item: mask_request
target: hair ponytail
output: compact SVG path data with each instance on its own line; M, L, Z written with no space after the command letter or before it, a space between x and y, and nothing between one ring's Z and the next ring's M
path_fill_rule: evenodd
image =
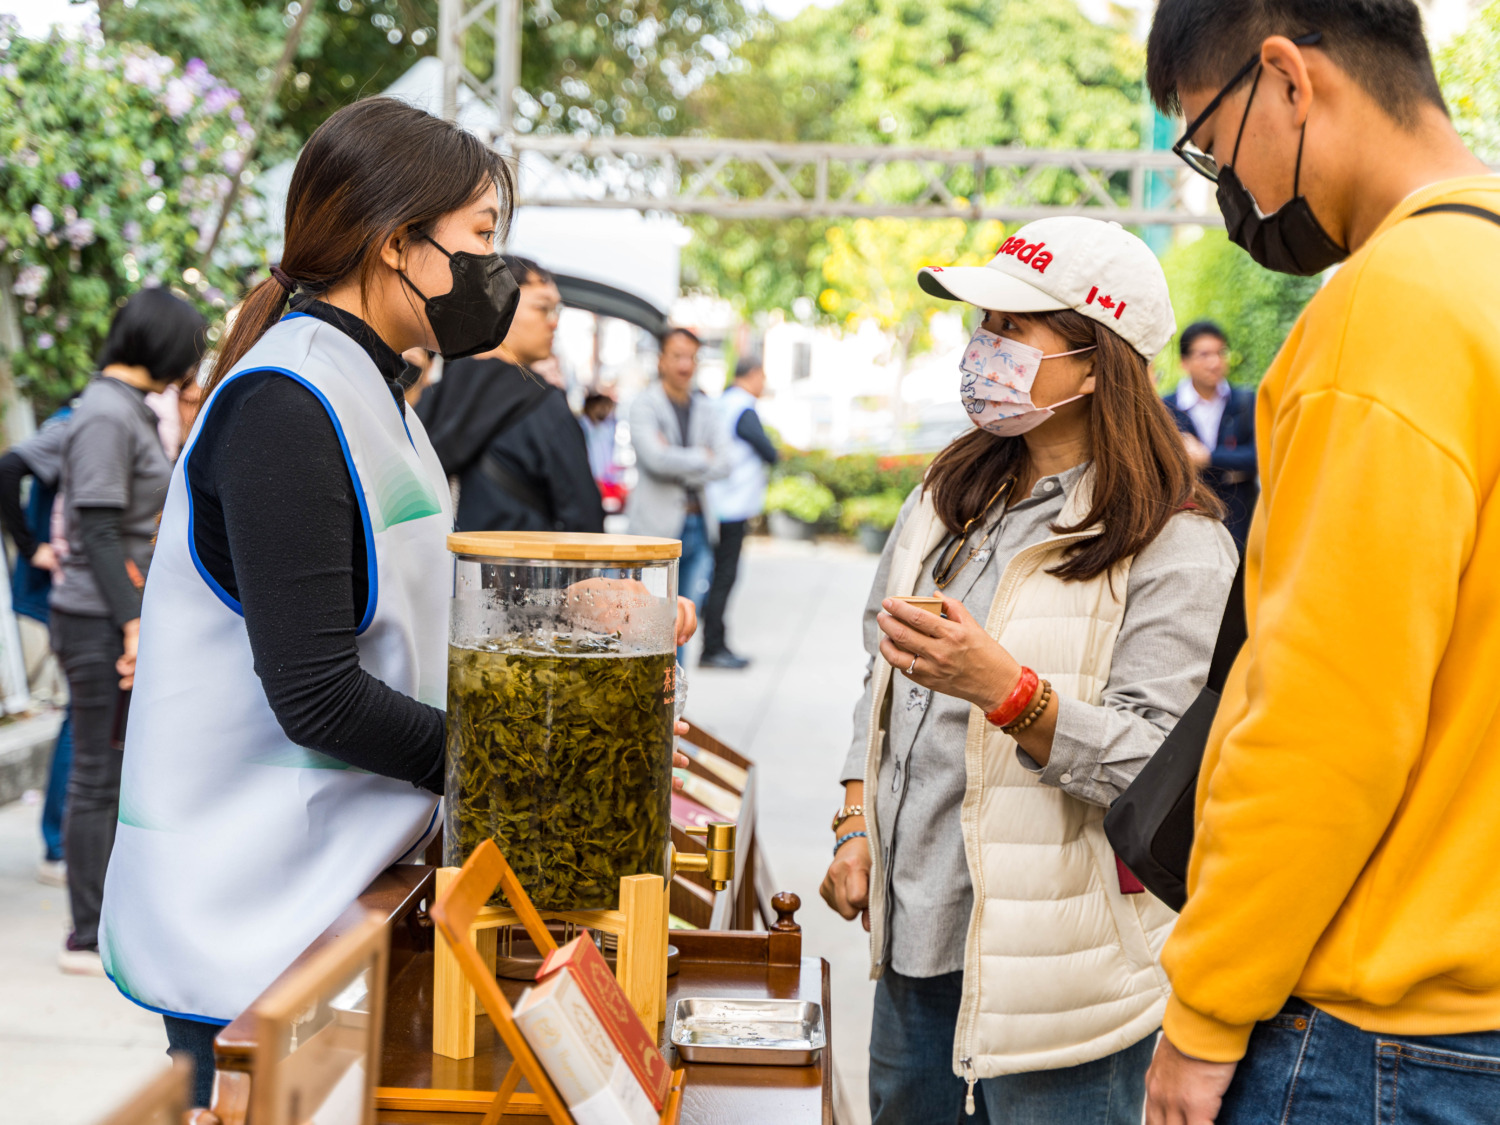
M476 137L449 122L393 98L379 97L356 102L335 112L313 133L299 156L288 191L285 215L285 234L280 273L259 283L245 298L218 353L207 388L210 392L280 318L292 288L312 298L351 278L358 278L365 300L384 245L396 231L427 229L445 215L468 205L479 192L498 188L502 230L508 225L514 197L511 173L500 156Z
M233 315L233 319L222 344L214 357L213 369L206 388L210 391L233 369L254 345L280 318L289 294L282 284L273 278L268 278L252 288Z

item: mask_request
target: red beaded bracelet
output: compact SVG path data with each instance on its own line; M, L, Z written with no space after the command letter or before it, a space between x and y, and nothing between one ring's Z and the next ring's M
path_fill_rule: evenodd
M994 726L1003 727L1012 723L1023 714L1033 699L1040 685L1040 681L1036 672L1026 667L1022 667L1019 681L1003 702L993 710L986 714L987 721Z

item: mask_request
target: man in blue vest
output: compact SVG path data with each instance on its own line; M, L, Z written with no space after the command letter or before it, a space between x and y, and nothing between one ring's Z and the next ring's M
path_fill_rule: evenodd
M732 438L729 476L708 485L708 498L719 523L719 539L716 546L714 575L704 611L704 647L699 666L732 669L745 668L750 662L727 648L724 617L729 595L736 580L740 553L749 520L763 511L767 482L767 468L778 460L778 453L761 424L755 405L765 390L766 376L758 356L739 359L733 381L716 403L725 432Z
M1165 400L1183 434L1189 456L1226 507L1225 524L1242 553L1258 494L1254 425L1255 393L1233 389L1227 382L1229 347L1226 334L1217 324L1206 320L1190 324L1180 335L1180 362L1187 376Z

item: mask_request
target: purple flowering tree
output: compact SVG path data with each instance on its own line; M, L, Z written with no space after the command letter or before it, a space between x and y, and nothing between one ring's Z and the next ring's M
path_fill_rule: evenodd
M0 16L0 288L19 316L24 344L7 360L23 392L45 406L63 400L86 382L116 306L143 285L164 285L195 302L217 323L248 270L265 263L243 230L232 226L221 237L212 262L202 263L202 251L234 176L255 174L245 163L251 132L239 94L218 80L199 59L182 66L138 44L106 45L97 37L26 39L8 17Z

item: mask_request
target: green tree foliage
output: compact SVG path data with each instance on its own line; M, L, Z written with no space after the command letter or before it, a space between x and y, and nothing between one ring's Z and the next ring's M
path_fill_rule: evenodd
M247 125L237 92L222 83L200 62L185 68L139 45L107 46L97 42L23 38L9 21L0 17L0 279L18 310L25 347L7 358L22 388L34 398L55 404L87 381L115 308L144 284L168 284L212 315L220 314L255 254L232 233L206 268L198 248L218 217L220 203L244 160Z
M1231 352L1229 380L1238 386L1253 387L1259 383L1302 310L1321 285L1320 277L1302 278L1266 271L1230 241L1221 229L1213 229L1194 241L1178 243L1162 258L1179 329L1204 318L1218 323L1228 335ZM1157 361L1163 386L1173 386L1182 375L1175 340Z
M437 12L435 0L306 0L315 4L304 27L291 70L272 108L260 151L280 157L293 152L318 124L338 107L385 87L422 56L435 51ZM193 57L212 60L227 82L238 88L257 109L264 99L287 34L300 8L298 0L138 0L128 7L118 2L102 6L101 27L108 40L141 42L185 65Z
M682 103L689 93L724 67L759 25L739 0L555 0L525 5L521 83L528 96L519 99L519 127L525 131L647 135L665 135L683 132Z
M1490 0L1464 32L1439 52L1436 60L1439 77L1456 126L1477 155L1491 163L1500 161L1500 85L1496 81L1496 62L1500 57L1500 0Z
M847 0L829 9L812 7L747 44L734 66L707 81L688 101L694 131L722 136L867 144L912 144L953 147L1020 144L1048 148L1132 148L1140 143L1142 50L1125 35L1086 20L1071 0ZM830 222L772 223L699 219L684 264L689 281L731 298L746 312L786 306L797 296L816 296L823 288ZM1041 198L1061 202L1078 198L1081 187L1071 172L1057 171L1032 182ZM997 197L1013 186L1013 178L995 172L984 185L958 178L949 185L960 194ZM881 187L897 196L917 196L927 185L914 170L890 172Z
M923 265L980 265L990 259L1003 238L1004 227L997 222L969 223L959 219L917 220L883 217L858 219L830 227L825 236L827 250L820 267L826 286L819 295L818 306L833 319L852 328L871 320L893 341L892 361L895 369L893 407L899 423L903 412L901 389L911 355L928 347L927 329L933 315L948 303L934 299L918 287L915 274Z
M554 0L523 5L522 71L516 128L528 132L671 134L683 130L681 107L685 95L724 65L759 25L737 0ZM437 51L437 0L305 0L316 3L304 29L292 75L279 94L273 120L279 127L267 150L291 151L336 108L382 89L422 57ZM112 39L141 41L183 63L193 57L211 59L250 99L261 100L300 0L140 0L128 8L118 1L107 6L103 30ZM465 41L469 65L482 76L491 73L495 48L481 21L472 26Z

